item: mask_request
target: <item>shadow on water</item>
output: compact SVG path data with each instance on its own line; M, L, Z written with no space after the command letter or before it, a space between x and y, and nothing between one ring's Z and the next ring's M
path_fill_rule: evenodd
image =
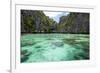
M73 39L75 38L71 39L63 39L63 42L66 44L68 44L73 47L78 51L74 52L75 53L74 58L76 60L89 59L89 41L75 41L78 39Z
M37 46L34 48L41 48L41 46Z
M21 50L21 62L24 62L28 60L30 55L33 53L26 50Z

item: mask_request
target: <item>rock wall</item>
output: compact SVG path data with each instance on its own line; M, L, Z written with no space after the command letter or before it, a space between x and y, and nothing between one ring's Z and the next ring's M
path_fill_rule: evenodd
M71 13L67 16L62 16L60 19L59 27L60 31L70 33L84 33L88 34L89 32L89 13Z
M80 13L70 12L69 15L65 16L61 16L60 19L59 23L58 23L44 14L43 11L29 10L21 10L21 33L35 33L33 32L40 33L47 33L45 32L50 33L54 33L52 32L59 33L78 33L85 34L89 34L89 13Z
M56 22L55 21L44 14L43 11L40 11L36 10L38 11L34 10L21 10L21 32L24 33L28 33L41 32L52 32L55 28Z

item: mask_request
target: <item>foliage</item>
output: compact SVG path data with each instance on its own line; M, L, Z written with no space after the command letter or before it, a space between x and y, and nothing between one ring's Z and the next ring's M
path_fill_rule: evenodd
M61 16L60 19L59 23L58 23L51 18L50 18L43 13L43 11L34 10L36 11L28 10L21 10L21 26L22 28L23 26L23 30L21 27L21 32L23 33L24 32L28 33L41 32L39 33L44 32L49 32L47 33L52 32L60 32L75 33L89 33L89 14L87 13L75 13L71 12L66 16Z

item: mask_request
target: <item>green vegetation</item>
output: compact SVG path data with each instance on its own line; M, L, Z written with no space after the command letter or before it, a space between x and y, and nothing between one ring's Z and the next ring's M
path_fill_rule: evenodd
M27 32L26 33L41 32L52 32L54 29L57 23L55 21L44 14L43 11L34 11L28 10L30 11L26 10L21 10L21 22L22 20L21 25L22 29L21 27L21 32L23 33Z
M38 11L34 10L36 11L28 10L21 10L21 32L24 33L50 33L57 32L72 33L82 33L80 34L84 33L89 34L89 14L87 13L75 13L71 12L66 16L61 16L59 22L60 23L58 23L51 18L50 18L43 13L43 11Z
M89 34L89 14L87 13L76 13L70 12L70 14L66 16L62 16L60 19L60 21L58 26L58 30L65 32L66 31L68 33L78 33L82 34L86 33L84 34Z

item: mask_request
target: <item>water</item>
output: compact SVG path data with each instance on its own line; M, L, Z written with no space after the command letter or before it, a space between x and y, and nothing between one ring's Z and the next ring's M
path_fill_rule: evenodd
M66 61L81 60L88 60L89 58L89 35L87 34L25 34L21 36L21 62L24 63L40 62L45 62L60 61Z

